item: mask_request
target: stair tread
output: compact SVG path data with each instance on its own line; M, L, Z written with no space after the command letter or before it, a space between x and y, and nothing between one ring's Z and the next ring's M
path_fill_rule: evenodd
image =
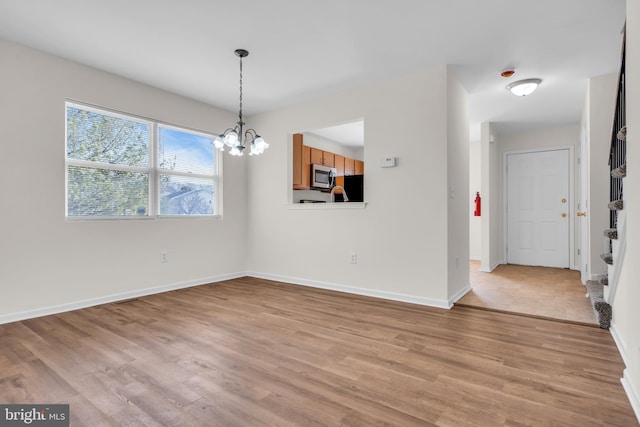
M604 286L598 281L594 280L588 280L585 285L589 294L591 298L599 296L602 297L603 295L604 290Z
M604 300L604 287L600 282L593 280L589 280L585 284L596 318L600 327L607 330L609 328L612 315L612 310L611 305Z
M601 285L606 286L608 286L608 275L606 274L600 276L598 281Z
M626 126L623 126L617 133L617 138L622 141L626 141L626 137L627 131Z
M604 236L610 239L617 239L618 237L618 232L616 228L610 228L604 230Z
M610 210L622 210L624 206L623 199L620 199L616 200L609 202L608 206Z
M610 174L614 178L620 179L626 177L626 164L623 164L617 168L613 169Z

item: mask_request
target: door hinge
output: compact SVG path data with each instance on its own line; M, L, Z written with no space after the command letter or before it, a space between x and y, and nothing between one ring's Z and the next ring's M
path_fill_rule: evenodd
M580 249L577 249L577 254L580 255L581 251L580 253Z

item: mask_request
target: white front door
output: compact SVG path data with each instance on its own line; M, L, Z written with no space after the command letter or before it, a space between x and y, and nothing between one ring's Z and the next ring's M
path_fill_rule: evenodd
M507 262L511 264L569 268L569 215L570 211L569 190L569 149L525 153L507 154Z

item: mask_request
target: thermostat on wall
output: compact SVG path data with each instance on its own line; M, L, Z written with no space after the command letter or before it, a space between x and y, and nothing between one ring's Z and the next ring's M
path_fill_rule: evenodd
M396 158L394 157L384 157L386 158L381 158L379 162L380 163L380 167L385 168L391 167L395 167L396 165Z

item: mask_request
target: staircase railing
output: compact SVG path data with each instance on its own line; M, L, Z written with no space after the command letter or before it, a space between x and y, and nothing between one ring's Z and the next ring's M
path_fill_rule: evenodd
M619 76L618 89L615 113L612 129L611 144L609 158L609 163L611 172L626 163L626 140L622 140L617 136L621 130L626 124L625 74L625 43L623 42L621 66ZM614 201L623 199L623 180L610 177L610 200ZM610 210L610 228L616 228L618 210Z
M591 280L586 282L587 289L597 321L601 328L609 329L612 316L612 308L611 303L614 297L620 269L626 246L625 231L626 218L624 213L618 214L624 209L623 192L623 179L626 175L626 105L625 92L626 88L625 73L625 48L626 40L623 40L616 106L612 130L609 158L610 172L610 220L609 229L604 230L604 234L609 240L609 251L601 255L602 260L607 264L607 274L600 276L599 281Z

